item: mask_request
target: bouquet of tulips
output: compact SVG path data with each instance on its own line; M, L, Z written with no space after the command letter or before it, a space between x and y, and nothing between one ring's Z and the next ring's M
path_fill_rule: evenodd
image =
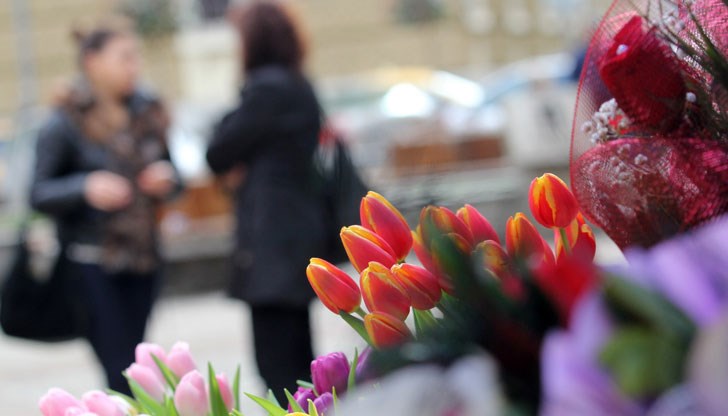
M548 329L568 323L573 306L580 295L595 283L597 274L593 262L596 247L593 232L580 214L576 200L566 184L555 175L546 174L531 183L529 202L534 219L553 232L555 252L524 213L518 213L507 220L504 245L491 223L472 206L466 205L455 212L443 207L428 206L422 210L419 223L412 231L400 212L381 195L371 192L361 201L361 224L342 228L341 239L352 265L359 274L359 284L341 269L321 259L313 258L307 269L307 276L318 297L327 308L340 316L374 348L378 371L383 373L414 361L446 361L459 357L475 345L487 349L504 369L506 392L531 403L539 403L539 356L541 343ZM407 357L408 348L400 348L404 345L427 344L433 348L417 348L418 357ZM481 334L487 327L487 338L473 339L472 334ZM407 317L412 314L414 331L407 324ZM417 262L408 264L412 251Z
M241 416L239 388L240 372L238 367L232 385L224 374L216 374L210 364L207 369L208 375L207 380L198 370L188 345L178 341L168 353L159 345L148 343L139 344L135 350L136 359L125 372L133 397L114 392L90 391L78 399L62 389L54 388L41 398L39 406L43 416ZM294 394L284 391L289 400L287 407L281 407L272 392L265 398L246 393L248 397L273 416L284 416L288 414L312 416L324 416L332 411L340 398L355 388L356 384L371 377L367 364L370 350L366 349L360 356L357 352L351 364L343 353L336 352L318 358L311 363L312 383L298 381L301 386Z
M114 392L91 391L83 395L80 400L63 390L54 388L40 399L39 406L43 416L217 416L241 415L239 391L240 370L237 371L232 384L225 374L216 374L211 364L207 366L207 380L198 369L186 343L177 342L168 353L159 345L147 343L138 344L135 353L135 361L125 372L133 397Z

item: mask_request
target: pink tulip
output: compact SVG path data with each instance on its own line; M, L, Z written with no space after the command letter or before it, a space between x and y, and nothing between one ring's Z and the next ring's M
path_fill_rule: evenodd
M154 372L153 370L145 366L135 363L133 363L127 370L127 375L133 380L141 386L143 390L155 400L161 403L164 399L165 393L165 387L163 383Z
M209 402L204 378L199 371L194 370L183 377L176 389L174 400L175 405L180 416L206 416L208 412Z
M153 371L158 378L160 382L164 382L164 379L160 369L152 357L153 355L165 364L167 361L167 357L164 349L159 345L151 343L139 343L135 350L135 363L146 367Z
M125 416L125 413L120 406L105 393L100 391L91 391L86 393L82 396L82 400L88 409L90 411L100 416Z
M196 366L193 358L190 352L189 344L182 342L176 342L167 356L166 364L172 371L176 375L181 378L190 372L195 370Z
M40 399L39 406L41 413L45 416L65 416L66 410L70 408L79 408L83 409L84 407L83 403L64 390L56 388L52 388Z
M217 374L216 378L220 391L223 401L228 411L231 411L233 407L234 401L232 388L228 379L226 375L222 374Z

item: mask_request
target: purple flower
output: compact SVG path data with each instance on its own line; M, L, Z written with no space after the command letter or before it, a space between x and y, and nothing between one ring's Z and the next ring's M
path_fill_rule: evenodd
M304 409L308 409L308 400L315 400L316 398L315 394L313 390L308 388L299 387L293 396L296 402ZM293 412L292 408L289 404L288 411Z
M542 381L544 402L541 411L542 415L580 414L599 415L641 415L651 408L650 402L638 403L623 394L610 376L599 364L598 356L613 332L613 323L597 291L584 296L576 306L572 323L568 331L553 331L545 340L542 351ZM648 250L632 248L625 253L630 265L615 272L664 296L690 317L701 331L714 326L728 311L728 216L695 231L664 242ZM703 372L693 374L689 382L693 388L700 387ZM708 381L700 389L694 390L699 397L706 398ZM657 400L653 406L664 405L665 400Z
M311 363L311 373L316 392L321 395L327 392L332 392L335 387L337 394L342 394L346 391L350 367L347 357L342 352L335 352L318 358Z
M357 383L365 382L374 378L373 370L370 362L371 348L367 348L362 351L358 358L358 361L355 372L355 379Z
M314 404L316 408L319 413L326 413L329 409L333 408L334 402L334 398L332 394L327 392L323 394L314 400Z

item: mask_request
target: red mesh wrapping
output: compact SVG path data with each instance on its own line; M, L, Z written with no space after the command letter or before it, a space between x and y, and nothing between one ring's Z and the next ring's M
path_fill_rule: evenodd
M697 32L696 24L692 23L684 3L665 0L616 0L608 11L592 38L581 77L572 131L571 172L572 187L586 217L600 227L622 248L634 245L648 246L728 212L728 142L725 131L717 134L686 116L686 108L696 105L685 97L698 88L714 97L713 106L725 106L710 75L703 70L695 57L680 58L658 30L647 22L665 22L664 15L672 8L678 7L673 15L684 18L681 38L688 39ZM728 50L728 6L721 0L697 0L692 7L694 15L724 56ZM615 116L607 121L597 115L602 104L614 98L623 113L606 112ZM609 127L608 134L595 134L594 125ZM626 116L631 124L619 123ZM636 16L647 17L641 23Z

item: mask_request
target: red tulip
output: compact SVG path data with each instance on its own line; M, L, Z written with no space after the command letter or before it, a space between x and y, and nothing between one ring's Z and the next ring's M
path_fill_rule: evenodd
M596 249L596 241L592 229L585 221L581 213L579 213L574 221L565 229L570 248L571 255L591 262L594 258ZM563 245L561 234L558 230L554 230L555 234L555 243L557 260L567 253Z
M588 291L598 279L597 269L593 262L576 257L564 256L554 263L544 263L536 271L536 283L551 300L559 313L564 324L568 324L573 308L582 295Z
M361 226L354 225L342 228L340 235L343 245L352 264L359 274L366 268L370 262L375 261L389 267L397 263L394 252L388 243L376 234Z
M493 227L487 219L478 211L472 206L467 204L458 210L456 215L468 228L471 232L473 236L475 244L490 240L500 244L500 240L498 235Z
M440 275L440 272L435 265L434 261L428 247L424 245L423 239L421 235L421 228L419 225L416 230L412 232L413 242L413 248L417 258L424 267L429 271L435 275Z
M506 245L509 254L513 257L534 261L538 263L545 262L553 263L554 259L553 254L550 248L534 226L527 218L524 214L519 212L514 216L509 218L506 224Z
M432 253L435 267L442 272L437 275L442 290L449 294L454 294L454 285L452 277L448 274L453 271L448 267L448 263L452 261L452 257L453 253L443 253L433 248ZM465 238L458 234L454 233L451 233L443 236L451 241L454 246L459 252L461 258L469 257L472 251L470 243Z
M403 321L389 314L378 312L374 312L365 316L364 321L366 330L376 348L386 348L395 346L404 342L412 337L412 333Z
M407 294L413 307L420 310L428 310L434 308L439 301L442 295L442 291L437 277L426 269L421 267L409 264L394 265L391 270L393 276Z
M681 63L668 45L658 37L655 28L646 29L647 24L641 16L633 16L615 36L612 44L599 63L599 73L609 91L634 125L665 132L674 129L681 121L687 90L686 83L681 70Z
M337 314L342 311L349 313L356 311L360 307L361 301L361 296L360 289L353 280L343 271L325 260L313 258L306 270L307 277L314 291L325 306L334 313Z
M506 252L499 243L490 240L480 243L475 249L475 253L482 258L483 267L497 277L502 279L510 275L510 258Z
M371 262L367 268L361 273L361 285L364 302L370 312L384 312L402 320L406 319L409 313L411 305L409 297L405 291L394 277L388 267L376 262Z
M579 206L573 194L566 184L558 177L550 173L547 173L533 180L530 187L529 196L529 203L532 213L537 221L544 226L548 228L563 228L568 227L575 218L579 211Z
M444 207L440 207L428 206L423 209L420 216L421 235L426 246L430 245L433 238L438 237L432 233L438 233L441 235L456 234L462 237L468 244L471 248L474 241L473 234L465 223L450 210Z
M374 192L370 191L361 201L360 211L361 223L364 227L377 234L390 245L394 252L396 260L401 261L405 259L411 250L413 243L410 228L402 214L387 200L382 196Z

